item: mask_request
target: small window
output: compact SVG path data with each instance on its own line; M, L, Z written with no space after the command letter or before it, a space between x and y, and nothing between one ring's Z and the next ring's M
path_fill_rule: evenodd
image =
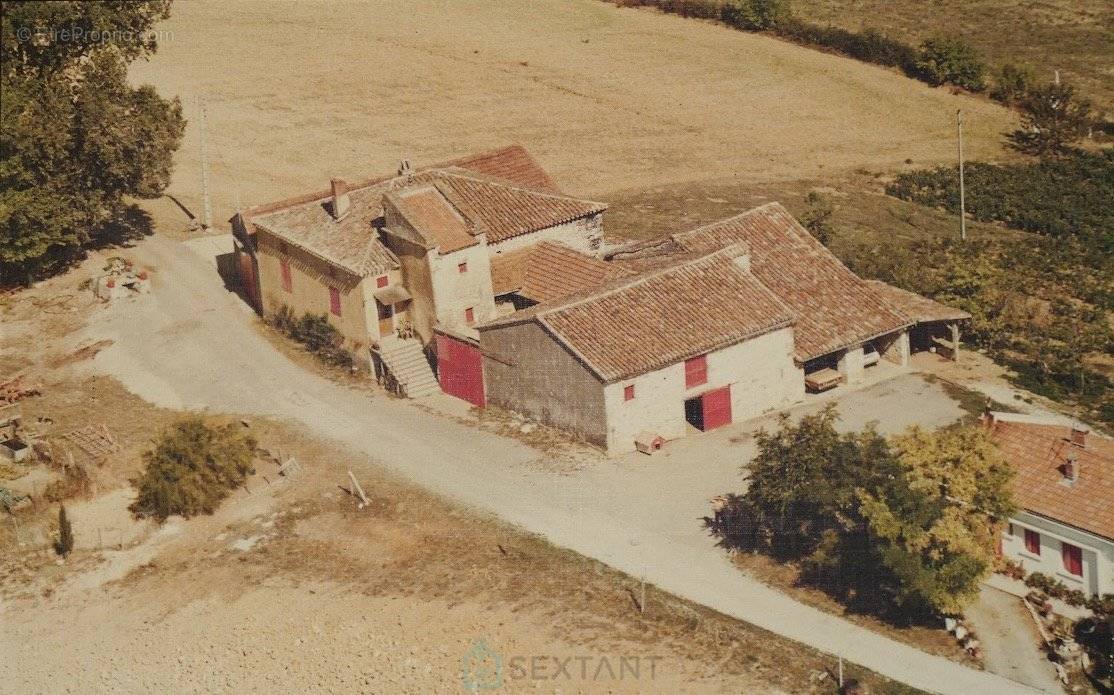
M635 387L633 384L625 386L624 391L624 400L627 401L633 400L635 397Z
M1083 572L1082 567L1082 553L1081 548L1067 543L1062 543L1062 557L1064 569L1069 573L1075 576L1082 576Z
M697 357L691 358L685 361L685 378L686 388L690 388L707 383L707 366L706 355L702 355Z
M281 279L283 290L287 292L292 292L292 279L291 270L288 261L284 260L280 260Z
M330 300L330 310L333 315L337 316L341 316L341 306L340 293L339 288L331 287L329 288Z
M1024 535L1025 547L1028 552L1034 555L1040 555L1040 535L1038 532L1028 529L1024 529Z
M458 271L460 273L466 273L468 269L468 267L467 262L462 262L457 265Z
M387 275L383 275L376 278L376 288L383 288L387 286L389 282L389 279Z
M470 325L474 322L474 312L473 308L469 307L470 308L466 308L464 314L466 323Z

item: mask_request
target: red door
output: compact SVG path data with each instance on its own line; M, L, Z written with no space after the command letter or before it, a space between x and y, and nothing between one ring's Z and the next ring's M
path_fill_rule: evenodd
M437 345L438 375L442 391L480 407L485 407L482 356L478 347L464 341L437 334Z
M258 311L259 307L258 288L255 277L253 259L248 253L239 250L237 254L239 261L239 272L242 287L250 304Z
M730 386L725 387L705 393L701 398L703 416L701 429L705 431L725 425L732 422L732 416Z

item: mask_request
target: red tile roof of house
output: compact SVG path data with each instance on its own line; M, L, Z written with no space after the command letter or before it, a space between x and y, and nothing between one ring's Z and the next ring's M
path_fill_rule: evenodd
M904 314L918 323L945 321L954 321L970 319L972 314L948 306L917 294L876 280L866 280L867 284L877 291Z
M660 240L639 243L611 255L616 261L633 267L646 268L671 258L686 258L739 242L746 242L750 248L752 273L796 313L798 319L795 328L795 358L802 362L862 343L881 335L905 328L914 323L877 290L846 268L835 256L816 240L778 203L769 203L734 217Z
M1027 421L1026 417L992 412L988 426L990 435L1017 472L1013 485L1014 498L1018 505L1027 511L1114 541L1114 439L1091 432L1087 433L1084 448L1072 444L1070 438L1072 427L1068 425ZM1079 478L1073 483L1065 482L1063 467L1069 454L1074 455Z
M548 302L579 292L597 287L614 278L630 275L628 270L579 252L561 243L553 241L543 241L530 247L497 255L491 259L493 287L496 295L514 292L535 302Z
M474 233L485 232L489 244L597 213L607 208L604 204L570 197L558 193L552 181L521 146L512 146L424 168L410 175L381 177L346 185L351 202L349 213L339 221L330 216L331 189L247 209L241 215L249 234L260 228L327 261L360 275L382 272L398 264L393 255L380 243L371 223L379 216L382 196L390 191L434 184L465 219Z
M684 263L632 277L617 279L597 288L529 308L479 326L480 332L526 321L537 321L560 341L606 384L661 368L690 357L711 352L790 325L795 317L790 309L743 267L746 252L744 244L737 244Z
M407 188L398 192L387 193L395 207L414 229L426 239L430 246L437 246L441 253L450 253L479 243L474 235L472 225L462 217L449 201L435 185L426 185Z

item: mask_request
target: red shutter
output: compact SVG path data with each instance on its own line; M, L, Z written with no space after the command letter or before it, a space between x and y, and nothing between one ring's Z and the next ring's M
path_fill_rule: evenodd
M1028 529L1024 530L1025 547L1028 552L1035 555L1040 555L1040 535L1035 531Z
M1062 557L1064 569L1071 574L1077 576L1082 576L1082 557L1081 548L1067 543L1062 543Z
M465 319L466 323L470 325L474 322L474 312L473 308L465 308Z
M685 361L685 372L686 388L690 388L707 383L707 364L705 354L697 357L691 358Z
M467 267L467 262L462 262L458 264L458 271L459 273L463 273L467 272L468 266Z
M633 400L635 397L635 385L627 385L624 389L624 400L627 401Z
M376 278L376 288L382 288L386 287L389 283L389 279L387 275L383 275Z
M292 278L289 263L285 259L280 261L282 287L287 292L292 292Z
M330 307L331 313L338 317L341 316L341 302L339 289L334 287L329 287L330 301Z

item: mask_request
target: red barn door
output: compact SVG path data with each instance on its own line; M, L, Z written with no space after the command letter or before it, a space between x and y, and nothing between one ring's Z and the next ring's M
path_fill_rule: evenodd
M732 417L730 386L726 386L706 393L701 397L703 415L701 429L705 431L731 423Z
M237 251L237 255L239 260L239 270L241 285L249 302L256 311L261 310L258 294L258 285L255 276L253 259L248 253L241 251Z
M485 397L483 375L483 360L478 346L441 334L437 334L437 349L438 375L442 391L480 407L485 407Z

